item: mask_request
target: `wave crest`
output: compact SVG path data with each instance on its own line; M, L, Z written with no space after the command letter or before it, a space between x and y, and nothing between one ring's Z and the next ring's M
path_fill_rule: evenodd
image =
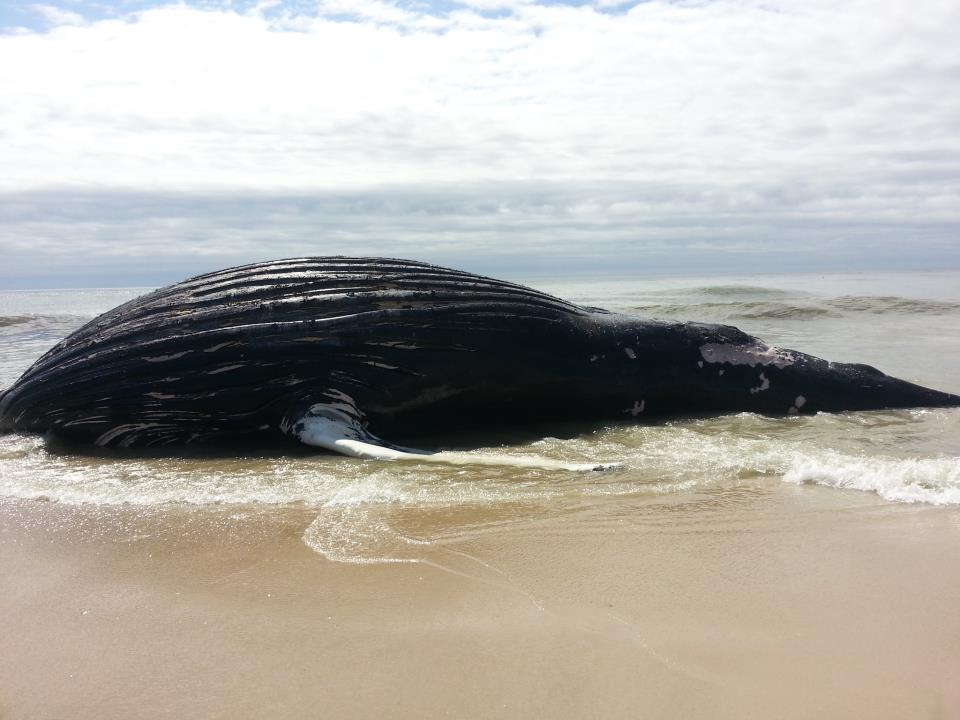
M837 309L850 312L865 312L875 314L947 314L960 311L960 303L956 302L907 298L896 296L851 296L839 296L827 301L828 305Z
M804 305L776 302L740 302L732 303L665 304L637 306L630 309L654 317L663 316L696 319L728 320L741 319L781 319L812 320L828 317L841 317L840 313L830 309L814 305Z
M792 461L784 474L784 481L799 484L816 484L837 488L858 490L872 492L887 500L898 502L950 505L960 504L960 458L924 458L902 459L878 458L852 458L835 454L818 457L797 458Z
M841 318L850 314L942 315L960 312L960 303L949 301L928 300L889 296L854 296L850 295L820 300L797 301L744 299L740 301L680 303L659 303L631 306L629 310L646 316L719 321L762 319L793 320L817 320L827 318Z
M10 327L10 326L26 324L34 320L36 316L26 315L11 315L9 316L0 316L0 328Z

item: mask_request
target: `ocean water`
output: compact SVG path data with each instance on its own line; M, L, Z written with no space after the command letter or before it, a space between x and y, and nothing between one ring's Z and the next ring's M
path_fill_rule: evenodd
M307 545L331 559L349 562L416 562L424 546L494 531L506 524L535 523L561 515L600 526L615 522L625 505L648 512L650 522L665 521L657 510L677 504L699 504L705 514L784 484L826 486L838 493L871 493L888 503L960 504L960 409L917 409L774 418L745 414L648 424L626 423L546 430L513 440L492 429L491 436L437 440L479 453L569 461L620 463L621 469L600 473L577 473L530 468L426 465L355 460L294 447L287 452L175 457L103 456L70 452L33 435L0 435L0 498L98 506L202 511L209 506L235 506L240 513L294 505L316 514L303 538ZM869 363L890 374L960 394L960 271L863 274L591 279L510 278L576 302L644 316L732 324L771 343L838 361ZM0 387L7 387L43 352L87 320L148 289L0 291ZM401 531L415 515L417 535Z

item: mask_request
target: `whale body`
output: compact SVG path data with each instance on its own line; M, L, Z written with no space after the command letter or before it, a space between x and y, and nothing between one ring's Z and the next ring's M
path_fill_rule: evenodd
M732 326L650 320L576 305L524 286L418 262L382 258L310 257L264 262L201 275L141 296L90 321L42 356L0 399L0 430L46 433L102 447L155 447L287 437L343 453L365 457L401 457L412 452L379 439L393 431L435 427L449 429L551 420L645 420L680 415L708 415L743 411L779 415L873 409L960 405L960 397L896 379L866 365L833 363L797 351L772 347Z

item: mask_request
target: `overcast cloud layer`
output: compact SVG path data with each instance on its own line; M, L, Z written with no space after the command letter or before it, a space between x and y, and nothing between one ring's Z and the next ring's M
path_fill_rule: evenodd
M433 4L333 0L318 3L123 5L125 12L80 1L10 6L0 13L0 286L153 284L233 263L298 254L382 254L430 260L509 276L563 270L642 272L813 270L960 266L960 53L955 49L960 7L956 0L643 2L604 1L576 6L502 0Z

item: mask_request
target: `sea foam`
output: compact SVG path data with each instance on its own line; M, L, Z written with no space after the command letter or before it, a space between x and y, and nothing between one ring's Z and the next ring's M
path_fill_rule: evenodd
M941 505L960 504L960 457L906 459L863 457L848 457L835 453L824 453L818 456L793 458L783 476L785 481L798 484L813 483L832 487L873 492L889 501Z

